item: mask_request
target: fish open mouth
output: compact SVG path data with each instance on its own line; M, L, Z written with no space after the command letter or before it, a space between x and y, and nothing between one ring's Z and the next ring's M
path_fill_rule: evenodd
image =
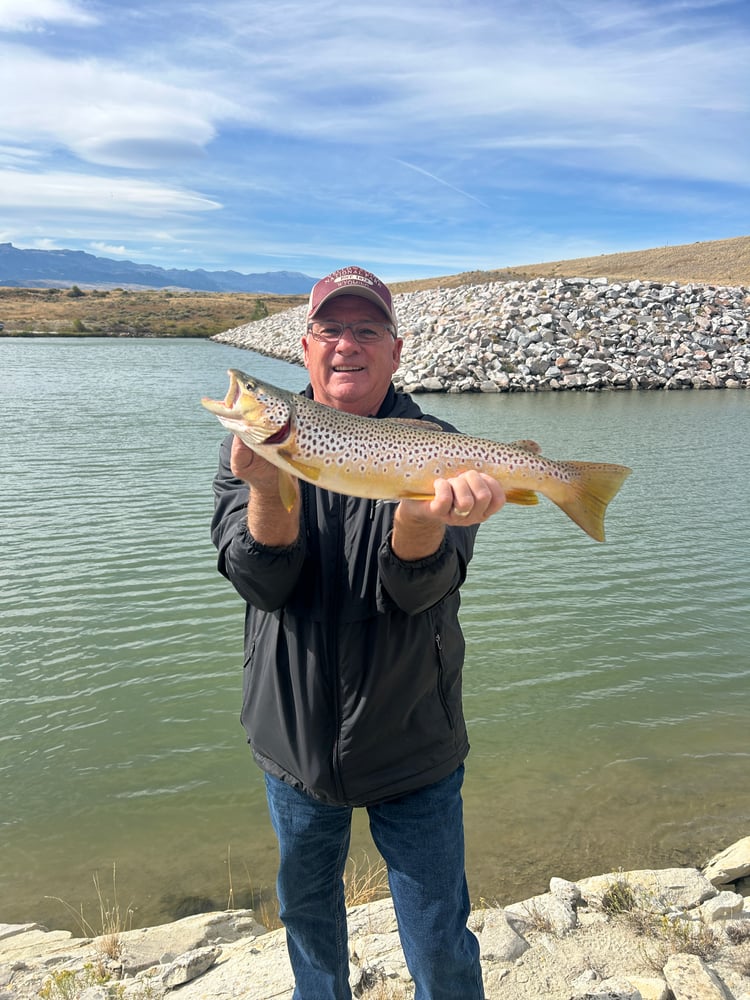
M233 409L240 396L241 392L239 384L239 380L234 370L229 369L228 373L230 380L227 392L224 401L224 405L229 409Z
M239 370L228 369L229 386L223 401L202 397L201 404L216 416L225 427L234 433L240 435L247 444L272 446L285 444L293 432L294 420L292 412L288 411L285 422L279 427L275 420L266 419L266 405L257 399L255 394L256 386L252 378Z
M226 418L231 418L239 416L234 409L241 395L241 390L237 374L234 370L230 369L227 373L230 379L228 390L223 400L215 400L207 397L203 397L201 402L204 407L218 416Z

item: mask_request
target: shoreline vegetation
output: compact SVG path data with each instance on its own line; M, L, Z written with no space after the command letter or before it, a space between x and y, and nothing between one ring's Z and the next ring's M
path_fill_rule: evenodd
M209 338L229 329L303 305L308 297L237 293L206 293L167 288L156 290L116 288L95 288L73 284L66 288L0 287L0 323L4 323L3 337L69 336L116 337L188 337ZM536 278L565 277L605 277L610 281L633 280L706 284L720 286L750 286L750 235L729 239L592 257L471 272L389 284L394 293L485 284L498 281L529 281Z

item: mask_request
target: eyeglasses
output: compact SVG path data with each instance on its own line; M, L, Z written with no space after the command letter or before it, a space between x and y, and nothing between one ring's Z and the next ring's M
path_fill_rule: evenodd
M345 330L350 330L353 337L356 342L363 345L369 345L381 342L388 333L395 339L396 333L390 325L373 321L364 321L352 324L330 321L314 321L308 324L308 331L313 338L319 342L326 344L333 344L338 342L343 335Z

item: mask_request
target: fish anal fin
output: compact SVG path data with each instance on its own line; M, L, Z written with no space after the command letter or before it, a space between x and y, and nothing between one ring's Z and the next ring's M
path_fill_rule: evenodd
M505 498L507 502L523 506L533 506L539 503L538 495L534 491L521 489L509 489L505 491Z
M398 497L399 500L405 499L409 500L430 501L434 499L435 494L415 491L411 491L407 489L399 492Z

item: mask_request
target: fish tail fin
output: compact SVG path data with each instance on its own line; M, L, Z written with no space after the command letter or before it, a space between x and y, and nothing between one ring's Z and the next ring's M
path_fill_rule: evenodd
M595 540L601 542L605 541L604 518L608 504L614 497L632 470L625 466L610 464L582 462L564 462L565 467L574 473L573 482L567 484L565 491L550 497L573 521Z

